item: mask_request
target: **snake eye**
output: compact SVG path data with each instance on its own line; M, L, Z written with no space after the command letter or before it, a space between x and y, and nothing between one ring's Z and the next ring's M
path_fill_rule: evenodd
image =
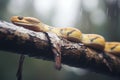
M21 20L24 18L20 16L19 15L18 19Z

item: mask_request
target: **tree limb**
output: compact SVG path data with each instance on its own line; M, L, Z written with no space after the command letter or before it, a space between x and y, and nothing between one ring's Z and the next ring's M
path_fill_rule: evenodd
M7 22L0 22L0 45L1 43L0 50L1 50L13 52L18 54L22 54L27 55L31 57L34 57L42 59L51 60L53 61L54 60L54 56L52 51L51 49L51 45L57 48L56 43L58 46L59 44L61 48L62 58L62 63L70 66L82 68L88 69L93 71L105 74L114 76L118 76L119 78L120 72L120 58L110 54L103 52L105 51L100 51L86 47L84 44L80 43L76 43L68 41L65 39L61 38L56 35L52 33L47 33L47 34L42 32L36 32L26 29L22 28L24 27L17 26ZM48 39L49 38L51 42L50 43ZM48 37L46 36L48 35Z

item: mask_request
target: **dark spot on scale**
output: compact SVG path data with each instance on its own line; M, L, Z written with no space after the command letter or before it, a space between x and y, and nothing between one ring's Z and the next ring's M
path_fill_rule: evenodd
M24 18L20 16L19 15L18 19L21 20Z
M68 35L66 36L69 36L71 34L75 31L77 30L72 30L66 34Z
M100 37L95 37L96 38L92 38L90 41L92 42L98 38Z
M117 43L116 45L111 48L111 50L115 49L118 45Z

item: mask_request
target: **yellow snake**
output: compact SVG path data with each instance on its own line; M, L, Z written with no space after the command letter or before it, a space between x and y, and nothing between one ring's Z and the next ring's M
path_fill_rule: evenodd
M118 42L106 42L104 38L105 37L100 36L102 35L94 34L85 34L81 32L81 31L76 28L70 27L63 27L65 28L61 27L63 28L58 27L54 27L47 25L43 23L39 20L35 18L31 17L26 17L14 16L12 17L11 18L11 22L16 25L18 25L31 30L38 32L51 32L56 34L61 37L66 38L68 40L75 42L80 42L89 47L90 47L101 50L105 51L105 52L113 54L118 55L120 54L120 43Z

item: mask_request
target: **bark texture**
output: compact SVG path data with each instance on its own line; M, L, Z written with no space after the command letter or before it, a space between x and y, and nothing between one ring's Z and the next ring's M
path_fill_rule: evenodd
M28 55L28 56L37 58L42 59L54 61L54 55L51 49L53 49L50 47L53 47L59 50L60 49L61 49L62 63L63 64L64 64L75 67L83 68L97 72L104 74L115 76L120 76L120 58L116 56L112 55L108 53L103 52L105 51L100 51L86 47L85 45L81 43L77 43L71 42L67 40L57 36L56 34L50 33L36 32L26 29L22 28L24 27L17 26L7 22L0 22L0 50L8 51L13 52L17 54L21 54Z

